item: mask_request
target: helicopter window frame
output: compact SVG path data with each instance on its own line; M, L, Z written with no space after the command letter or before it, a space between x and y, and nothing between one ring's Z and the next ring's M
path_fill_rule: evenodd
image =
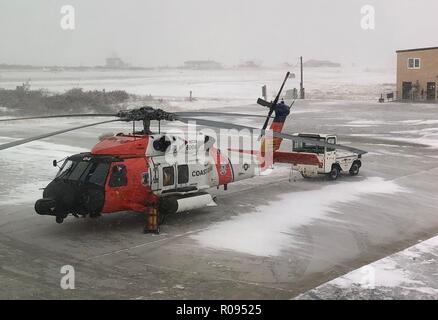
M184 165L178 165L177 172L178 170L178 184L187 184L189 181L189 168L187 164L182 164Z
M163 175L163 187L175 186L175 170L174 166L166 166L168 167L163 167L162 171Z
M127 168L126 165L122 164L114 164L111 168L110 176L109 181L108 183L111 188L117 188L127 186L128 184Z

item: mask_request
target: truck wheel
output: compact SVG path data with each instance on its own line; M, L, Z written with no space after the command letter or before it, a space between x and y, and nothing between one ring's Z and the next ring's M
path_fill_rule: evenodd
M349 172L351 176L355 176L358 175L360 168L358 164L357 163L353 163L353 164L350 169Z
M336 180L338 177L340 173L340 171L338 167L336 166L334 166L331 171L328 175L331 181L332 180Z

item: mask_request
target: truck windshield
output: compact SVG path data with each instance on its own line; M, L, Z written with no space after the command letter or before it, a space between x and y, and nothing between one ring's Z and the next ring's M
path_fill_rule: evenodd
M324 154L324 147L318 146L315 144L308 143L302 142L294 142L293 149L296 152L316 153L320 154ZM321 141L325 142L325 139L314 139L317 141Z
M84 161L77 161L67 160L63 165L55 178L60 179L74 181L78 181L86 183L90 183L102 186L104 186L109 169L109 163L104 163Z

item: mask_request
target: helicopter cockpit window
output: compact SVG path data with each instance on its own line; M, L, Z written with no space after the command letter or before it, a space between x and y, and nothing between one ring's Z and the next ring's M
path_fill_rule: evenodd
M109 163L103 163L83 161L77 162L78 161L67 160L63 164L56 177L58 179L63 179L73 181L79 181L84 183L88 183L95 184L104 187L109 168Z
M86 177L85 178L86 182L87 182L101 186L104 186L108 172L109 168L109 164L107 163L95 163L91 165Z
M125 165L116 165L112 167L110 180L109 181L109 186L113 188L115 187L119 187L126 186L128 183L127 174L127 170Z
M71 160L68 160L64 162L61 168L58 173L57 172L56 178L63 178L70 173L72 168L74 164Z
M68 175L67 179L69 180L78 181L86 170L90 164L89 162L78 162L72 169L71 173Z

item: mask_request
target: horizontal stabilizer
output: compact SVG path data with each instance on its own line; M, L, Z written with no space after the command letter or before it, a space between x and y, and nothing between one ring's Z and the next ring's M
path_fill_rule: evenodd
M260 98L257 100L257 104L258 104L265 107L271 108L273 104L272 103L267 101Z

